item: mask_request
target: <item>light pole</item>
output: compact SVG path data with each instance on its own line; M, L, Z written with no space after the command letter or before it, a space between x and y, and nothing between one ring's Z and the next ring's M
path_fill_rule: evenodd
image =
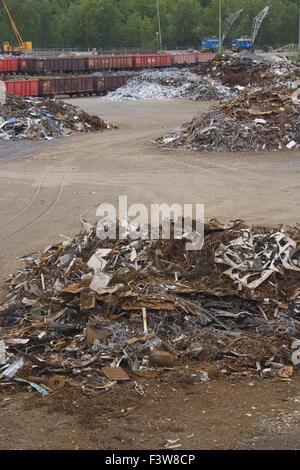
M222 0L219 0L219 54L221 54L221 48L222 32Z
M162 50L162 39L161 30L160 15L159 4L159 0L155 0L157 1L157 8L158 24L158 30L160 42L160 50Z

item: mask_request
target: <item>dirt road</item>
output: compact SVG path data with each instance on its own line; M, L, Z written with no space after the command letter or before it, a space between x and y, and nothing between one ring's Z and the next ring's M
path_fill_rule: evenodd
M118 125L121 129L95 134L81 135L45 143L6 143L0 147L0 273L2 290L4 277L19 266L16 257L31 253L77 233L80 229L80 216L92 222L96 220L96 208L102 201L117 205L119 195L128 195L128 203L204 203L206 216L221 216L235 219L241 218L250 223L275 224L292 224L299 222L300 166L299 152L224 154L203 154L181 151L162 151L152 145L151 140L167 133L206 109L209 104L181 100L158 102L110 103L94 98L69 101ZM206 448L299 448L299 437L292 431L299 423L298 377L291 383L247 380L241 384L230 381L217 380L198 386L178 384L175 378L167 377L160 382L142 385L150 392L141 398L133 389L119 386L113 396L87 399L84 395L58 394L47 401L32 394L7 394L4 387L0 387L0 448L30 449L35 448L162 448L167 439L181 439L183 449Z
M147 102L113 103L103 102L96 98L68 100L120 126L119 130L106 131L102 133L77 136L52 142L32 144L6 143L0 151L0 272L2 276L16 268L15 258L37 250L61 239L60 234L71 236L78 232L80 225L80 216L94 222L96 218L96 207L103 202L118 204L118 195L128 195L128 204L139 202L148 205L152 203L204 203L206 216L223 216L235 219L240 218L250 223L275 224L279 223L292 224L298 220L300 204L296 195L300 193L299 175L300 171L299 152L280 152L273 154L220 154L215 153L203 154L181 151L163 151L154 147L151 140L172 130L193 117L197 112L206 110L208 104L182 100Z

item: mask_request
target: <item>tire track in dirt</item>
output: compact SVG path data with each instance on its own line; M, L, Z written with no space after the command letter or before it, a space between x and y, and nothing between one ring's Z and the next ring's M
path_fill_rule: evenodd
M64 175L63 176L59 186L58 191L55 198L51 204L47 206L47 208L37 217L30 222L22 226L18 229L10 234L5 238L1 240L0 238L0 247L7 242L13 239L18 235L24 232L24 231L32 226L37 223L43 220L57 204L61 196L63 189L65 179L67 172L66 171ZM16 216L11 219L14 219L18 216ZM32 205L30 203L30 205L28 207ZM25 212L24 210L23 213Z

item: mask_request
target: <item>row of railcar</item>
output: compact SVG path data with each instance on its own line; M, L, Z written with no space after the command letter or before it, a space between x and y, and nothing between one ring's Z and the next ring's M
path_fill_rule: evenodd
M81 76L69 76L40 78L24 80L10 80L5 82L7 93L23 97L28 96L35 96L50 97L58 95L68 95L72 96L81 95L102 95L109 91L112 91L126 84L127 82L133 75L123 75L99 77L91 75L85 75Z
M59 57L37 58L22 57L16 58L0 58L0 74L15 74L19 73L32 75L52 73L75 73L92 72L110 70L137 70L147 68L155 68L172 67L190 65L211 61L217 55L214 53L206 53L200 52L198 53L176 54L150 54L128 55L76 57Z

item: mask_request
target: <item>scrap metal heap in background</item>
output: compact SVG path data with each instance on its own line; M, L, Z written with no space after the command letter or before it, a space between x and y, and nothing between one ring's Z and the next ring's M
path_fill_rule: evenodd
M229 87L242 86L265 86L277 84L283 86L291 86L294 81L300 80L300 68L294 65L283 57L277 57L274 55L268 58L244 52L238 56L218 55L211 63L201 65L194 68L192 72L201 76L207 76L216 80Z
M290 377L294 365L298 365L300 361L293 353L293 342L300 332L300 227L288 228L248 227L240 221L225 222L211 219L206 221L203 249L196 251L186 251L185 240L100 240L97 236L96 228L83 221L83 231L73 239L47 248L36 256L23 257L26 267L7 279L9 290L5 303L1 306L0 325L0 362L1 384L16 384L15 379L36 387L38 381L41 393L47 394L55 389L55 381L70 386L75 384L94 391L110 388L118 379L115 374L127 374L117 366L125 367L129 375L154 376L163 367L179 368L187 358L200 361L203 374L197 378L201 381L210 379L206 367L212 361L221 376L234 374Z
M203 68L198 68L194 71L199 74L209 75L213 78L230 87L233 92L230 98L225 101L211 107L206 114L196 118L184 125L182 129L170 135L157 139L157 145L173 148L177 147L202 151L251 151L293 149L300 149L300 70L285 59L275 59L271 61L257 60L255 56L250 59L250 54L246 54L240 58L231 58L224 56L220 56L211 64Z
M214 106L204 115L189 122L178 132L157 140L157 144L170 147L182 147L194 150L207 151L249 151L293 149L300 149L300 101L296 96L297 92L281 87L269 87L262 90L246 90L230 101Z
M222 100L230 96L230 91L228 87L224 86L217 80L207 77L201 77L188 71L170 70L157 71L153 70L144 72L144 73L129 80L127 84L110 93L102 99L105 101L132 101L152 99L166 99L183 98L202 101L217 100Z
M75 132L82 132L97 131L113 127L107 122L96 116L92 116L74 106L53 99L35 98L21 98L14 95L8 95L7 100L5 105L0 105L0 140L35 139L52 139L53 137L70 135Z
M245 90L232 100L212 107L206 114L184 125L182 129L166 137L161 138L156 141L158 145L173 147L182 147L194 150L227 152L238 151L242 152L247 151L294 149L300 148L300 101L296 96L297 92L281 87L270 87L265 89L256 91Z

